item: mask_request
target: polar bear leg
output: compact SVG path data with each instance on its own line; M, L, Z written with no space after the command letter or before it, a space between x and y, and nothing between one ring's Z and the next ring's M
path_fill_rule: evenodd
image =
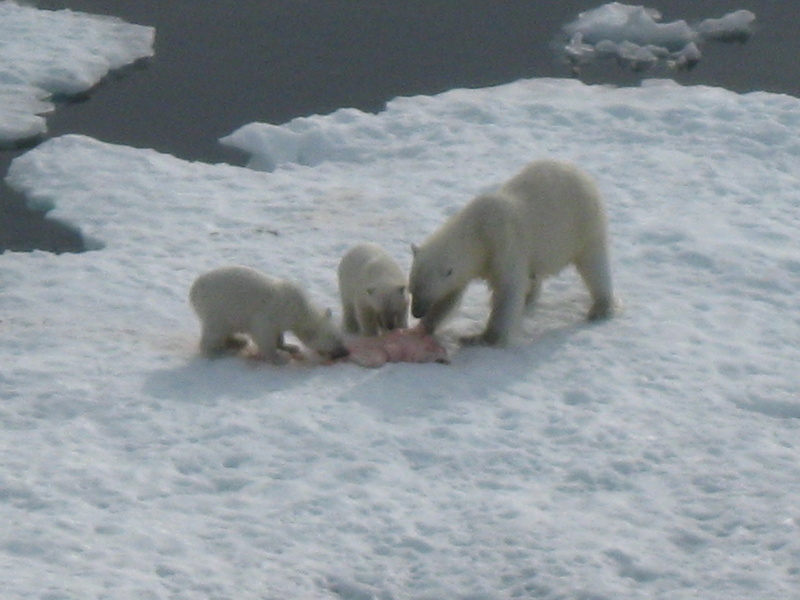
M420 320L420 324L423 330L429 334L433 334L439 325L452 311L460 301L465 289L461 289L454 292L436 302Z
M462 339L463 343L481 343L498 346L505 346L510 343L512 335L520 328L525 306L525 302L530 289L531 281L523 265L518 261L512 261L511 267L501 270L499 276L492 278L489 283L492 290L491 311L486 327L483 333L479 335Z
M399 320L396 324L396 329L401 329L401 330L409 328L408 321L408 310L407 305L405 309Z
M581 277L589 290L592 300L592 306L588 315L588 320L596 320L611 317L614 309L613 288L612 284L607 246L604 241L599 241L588 246L581 256L575 261L575 265Z
M538 301L541 291L541 279L535 275L531 275L529 279L529 285L525 300L525 304L526 308L531 309L535 306Z
M493 291L491 313L486 328L481 337L482 342L491 345L504 346L508 344L512 335L518 328L521 321L525 303L525 287L518 282L511 281L500 285Z
M251 336L259 351L264 360L280 365L288 363L289 359L285 351L281 350L283 343L283 333L268 324L257 323L252 326L251 331Z
M358 312L358 322L361 335L370 337L378 335L379 331L378 314L370 307L361 307Z
M226 325L203 322L202 327L200 343L200 351L205 356L212 356L219 353L229 346L229 340L232 340L233 332Z
M285 342L284 334L279 334L277 348L286 352L292 355L297 355L301 353L301 347L295 344L290 344Z
M343 327L346 332L352 334L358 334L360 328L356 310L354 304L350 302L345 302L343 305Z

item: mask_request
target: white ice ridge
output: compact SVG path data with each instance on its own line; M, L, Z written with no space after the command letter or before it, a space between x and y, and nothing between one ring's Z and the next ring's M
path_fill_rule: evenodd
M563 31L568 41L561 49L566 59L576 72L584 65L600 60L612 58L625 67L635 71L644 71L662 62L675 69L692 69L702 57L701 47L706 41L746 42L753 33L755 14L747 10L738 10L718 18L709 18L692 26L683 20L661 23L661 14L655 9L613 2L595 9L580 13L577 19L564 26Z
M42 136L47 130L44 114L54 109L53 96L73 96L89 90L111 71L153 55L154 28L129 24L119 19L64 10L55 11L43 10L8 0L0 3L0 147L11 146L26 140Z
M675 599L734 600L794 598L800 588L800 264L798 190L800 179L800 98L657 82L621 89L566 80L525 80L493 88L400 99L377 115L347 111L273 129L272 150L253 148L278 165L271 172L185 161L161 153L69 135L46 141L14 161L7 179L18 191L106 244L102 250L77 254L5 253L0 256L0 575L4 598L266 599L339 600ZM454 352L449 366L397 364L375 371L347 364L279 368L236 359L204 360L197 356L199 326L186 297L196 275L223 264L243 264L299 282L340 320L335 268L345 251L358 241L378 241L407 269L415 244L476 194L508 178L526 162L543 156L571 160L596 178L608 205L614 278L624 312L601 325L586 324L587 293L572 269L548 281L516 344L505 350L471 347ZM448 339L480 329L488 313L486 288L475 284L442 334ZM289 161L305 143L315 160Z

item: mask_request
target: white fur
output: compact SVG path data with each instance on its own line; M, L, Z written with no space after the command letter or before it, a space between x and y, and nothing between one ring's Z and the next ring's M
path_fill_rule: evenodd
M395 260L378 244L364 243L351 248L343 257L338 268L339 287L344 316L344 328L348 333L375 336L382 332L408 327L408 304L407 277Z
M589 319L609 317L613 310L613 294L609 263L607 220L603 203L596 185L590 177L571 164L550 160L532 162L494 193L480 195L449 219L415 250L410 279L413 315L422 319L422 326L431 333L456 305L468 283L475 278L486 279L492 291L492 309L485 331L476 338L468 340L504 346L519 328L525 307L535 302L543 279L556 274L569 264L576 266L592 297Z
M200 320L202 330L200 348L203 355L213 355L234 344L238 335L248 335L265 358L277 363L287 362L286 352L293 349L284 343L284 332L291 331L306 345L320 352L336 357L346 355L340 333L329 315L313 306L302 289L294 283L274 279L254 269L237 266L217 268L198 277L190 289L190 301Z

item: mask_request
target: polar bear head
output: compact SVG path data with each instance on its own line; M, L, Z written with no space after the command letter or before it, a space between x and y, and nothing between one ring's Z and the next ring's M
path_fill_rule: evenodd
M345 346L341 332L333 320L331 311L329 309L323 312L312 312L301 326L295 328L294 332L305 345L332 359L344 358L350 353Z
M367 302L377 318L378 325L381 330L388 331L407 327L407 320L409 299L407 285L393 283L385 286L371 286L367 288L366 293Z
M450 245L439 243L435 240L430 240L420 246L412 246L413 258L409 279L409 284L412 301L411 312L415 318L422 318L436 305L443 302L452 303L462 292L473 276L474 268L469 254L460 253Z

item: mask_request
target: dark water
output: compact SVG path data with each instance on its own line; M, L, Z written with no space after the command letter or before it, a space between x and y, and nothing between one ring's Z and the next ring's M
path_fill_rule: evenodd
M48 137L77 132L108 142L151 148L191 160L240 163L244 158L218 144L217 139L252 121L283 123L297 116L328 113L342 106L377 112L394 96L438 93L456 87L483 87L530 77L569 77L550 46L555 35L580 12L601 5L601 1L557 0L125 0L39 0L32 3L43 9L67 9L118 16L130 22L156 27L156 58L101 83L84 101L61 106L50 116ZM800 42L796 33L800 6L797 0L667 0L645 3L662 11L664 20L712 18L743 7L756 13L760 29L747 45L706 45L703 60L693 71L675 76L681 83L718 85L737 91L765 90L800 95ZM24 209L22 199L4 184L0 188L0 250L81 251L78 233ZM637 79L612 67L591 69L583 74L587 82L635 83ZM21 152L0 152L0 177L7 172L9 162Z

